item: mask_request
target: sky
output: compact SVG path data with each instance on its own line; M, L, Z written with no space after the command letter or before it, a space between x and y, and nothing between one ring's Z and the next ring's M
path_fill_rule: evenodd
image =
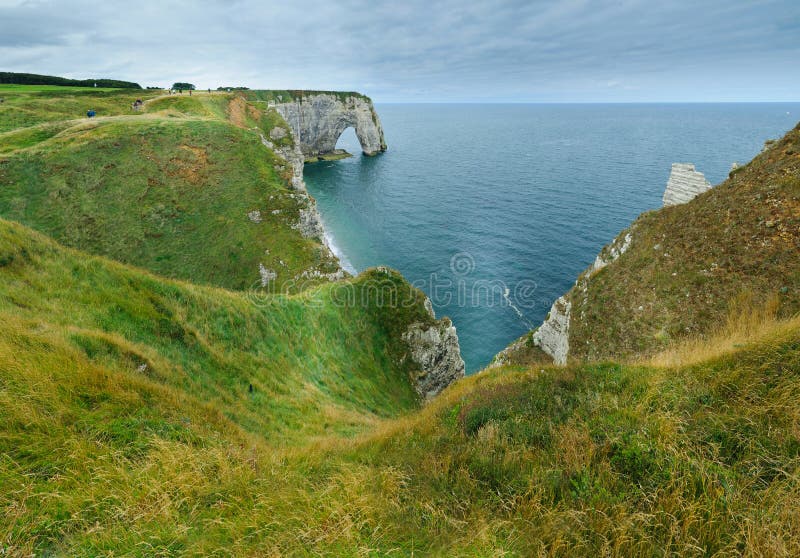
M565 0L561 1L449 0L366 1L178 0L83 1L79 0L0 0L0 70L47 74L78 78L113 78L135 81L144 86L167 86L176 81L189 81L201 88L238 85L266 89L358 90L381 102L641 102L800 101L800 0Z

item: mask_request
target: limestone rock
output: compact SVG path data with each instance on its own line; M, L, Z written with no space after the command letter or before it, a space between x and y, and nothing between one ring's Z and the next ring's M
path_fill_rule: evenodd
M261 133L261 142L288 164L292 171L291 182L301 204L298 222L293 226L305 236L321 240L331 258L335 258L326 238L322 221L314 199L307 192L303 174L305 159L333 151L341 133L349 126L354 127L365 155L373 155L386 150L382 126L371 102L367 97L355 94L345 96L328 93L309 93L293 99L280 99L281 103L269 104L270 109L274 108L285 120L292 132L292 145L275 145L287 135L287 130L279 125L271 129L268 138ZM331 277L339 277L339 271L343 272L340 267Z
M631 245L633 238L629 231L622 238L618 237L609 245L602 250L598 255L589 270L589 273L592 274L602 269L625 253Z
M282 139L287 136L287 132L283 127L277 126L270 130L269 136L271 140L276 141Z
M456 329L446 317L431 325L419 323L412 324L402 336L409 348L409 356L418 369L416 376L412 378L412 382L418 394L424 399L432 398L453 382L463 377L465 372L465 364L461 356Z
M368 98L355 94L344 97L327 93L309 93L287 102L276 104L275 108L289 125L302 154L306 158L316 157L334 151L336 144L344 129L353 126L365 155L374 155L386 150L382 126L371 102Z
M261 284L262 287L266 287L269 283L271 281L277 278L277 273L265 267L263 264L259 263L259 272Z
M320 215L316 206L316 200L308 194L303 176L304 158L296 141L292 147L278 147L261 134L261 142L289 164L292 170L292 176L291 183L293 188L299 192L296 196L292 194L292 199L298 199L305 203L305 207L300 209L298 222L294 227L307 237L321 240L330 253L330 248L327 244ZM275 210L271 213L275 214L280 210ZM277 127L272 130L281 129Z
M666 207L686 203L690 201L699 194L703 193L712 187L701 172L696 171L694 164L686 163L673 163L670 176L663 197L663 206Z
M602 249L591 266L579 276L571 290L555 301L550 310L549 314L539 328L534 331L530 338L531 342L553 359L554 364L565 365L569 354L569 332L573 300L580 306L582 296L585 299L589 283L593 275L615 261L628 250L634 241L635 231L635 224L630 229L621 233L609 244ZM489 367L501 366L512 362L514 353L522 349L528 341L527 335L518 340L496 355Z
M563 295L552 306L549 314L543 323L533 335L533 342L552 357L555 364L560 365L566 364L569 348L569 328L571 304Z
M292 172L291 187L300 192L307 192L303 176L304 157L296 140L291 147L287 146L277 146L262 134L261 139L262 143L290 165Z
M299 230L304 237L311 238L315 238L325 243L324 229L321 221L321 217L317 209L315 200L309 196L308 206L299 210L299 221L293 228Z

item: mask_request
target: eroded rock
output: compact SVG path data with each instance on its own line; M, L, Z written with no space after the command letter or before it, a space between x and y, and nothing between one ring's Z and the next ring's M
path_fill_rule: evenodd
M555 364L560 365L566 364L569 351L569 327L571 307L571 302L563 296L554 302L546 319L533 335L533 342L545 352L552 357Z
M460 353L460 348L455 326L446 317L432 324L426 324L418 323L412 324L402 336L409 348L409 356L418 369L416 376L412 378L412 382L418 394L424 399L432 398L453 382L463 377L465 372L465 364Z
M688 163L673 163L669 179L663 197L663 206L665 207L677 205L689 202L698 195L710 189L713 186L707 181L702 173L695 170L695 165Z

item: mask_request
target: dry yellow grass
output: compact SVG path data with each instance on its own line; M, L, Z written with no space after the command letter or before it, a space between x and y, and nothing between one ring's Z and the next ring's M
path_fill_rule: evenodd
M639 359L640 363L658 367L670 367L691 365L722 356L727 353L735 351L754 341L768 336L800 328L800 315L785 319L778 319L779 298L774 296L765 301L757 301L750 292L743 292L731 302L726 321L717 330L706 336L700 336L679 341L669 348L652 356Z

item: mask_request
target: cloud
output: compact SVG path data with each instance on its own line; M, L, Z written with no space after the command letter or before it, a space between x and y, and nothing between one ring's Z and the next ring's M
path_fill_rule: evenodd
M794 70L800 57L800 4L794 0L731 1L703 0L654 3L648 0L480 1L412 0L402 3L356 0L302 2L189 0L121 2L0 0L0 59L4 70L50 73L72 77L104 76L162 85L185 79L204 87L242 83L251 87L349 89L364 90L380 101L426 100L437 101L745 100L796 99L800 73Z

